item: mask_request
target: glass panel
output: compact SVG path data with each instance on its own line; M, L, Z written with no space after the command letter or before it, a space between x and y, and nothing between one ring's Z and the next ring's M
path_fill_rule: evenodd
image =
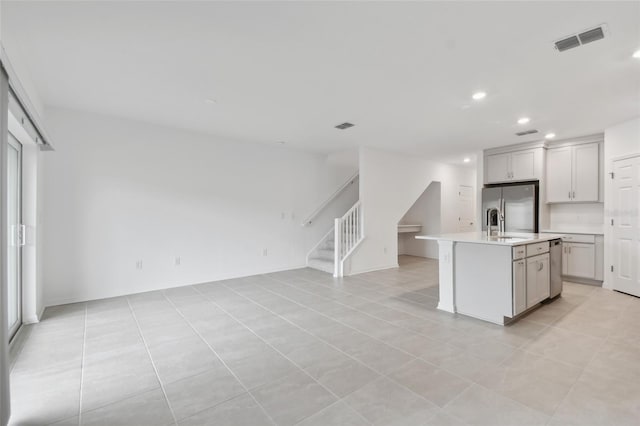
M8 263L8 324L11 337L21 324L21 257L20 259L21 250L18 233L21 220L21 167L21 159L20 144L10 136L10 141L7 152L8 156L8 201L7 205L8 211L9 238Z

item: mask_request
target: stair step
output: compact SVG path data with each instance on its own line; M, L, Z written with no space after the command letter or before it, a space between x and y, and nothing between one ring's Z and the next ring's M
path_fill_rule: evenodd
M308 262L308 267L329 273L333 275L334 269L334 265L332 261L328 261L320 258L310 258Z
M330 249L326 248L322 249L318 249L316 252L316 257L318 257L326 260L333 261L335 252L333 247Z

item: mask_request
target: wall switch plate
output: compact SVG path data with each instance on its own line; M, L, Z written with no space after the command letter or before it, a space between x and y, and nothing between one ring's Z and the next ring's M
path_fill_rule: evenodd
M136 269L141 270L142 270L143 266L143 262L142 260L138 260L136 263Z
M263 249L263 256L267 256L268 254L268 249L264 248L266 249Z
M181 264L181 257L177 256L179 257L175 257L175 266L180 266Z

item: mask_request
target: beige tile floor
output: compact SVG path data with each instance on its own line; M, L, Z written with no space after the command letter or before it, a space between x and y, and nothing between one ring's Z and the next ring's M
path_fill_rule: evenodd
M640 425L640 299L595 287L566 283L562 298L540 308L513 325L502 327L437 311L437 261L402 256L400 268L335 280L325 273L304 269L171 289L111 299L47 308L42 323L25 327L12 350L12 424L102 425L368 425Z

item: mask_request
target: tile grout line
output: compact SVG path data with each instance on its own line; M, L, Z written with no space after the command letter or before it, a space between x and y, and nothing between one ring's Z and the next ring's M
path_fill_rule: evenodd
M485 387L485 386L475 380L468 379L457 374L447 369L437 365L425 359L420 356L416 356L408 354L416 358L402 365L405 365L418 359L431 365L469 383L469 385L458 395L453 399L455 399L463 393L473 385L477 385L482 387L492 392L495 392L499 395L503 396L511 401L521 405L529 409L539 412L539 410L535 409L524 404L507 396ZM339 320L332 318L325 314L315 310L296 301L273 291L260 286L262 288L278 296L291 301L303 307L326 317L343 325L348 327L353 328ZM229 287L224 283L223 286L261 307L264 309L270 310L265 307L245 296L241 294ZM386 377L391 380L395 383L405 388L414 393L412 390L394 380L393 378L389 377L389 374L383 374L379 373L384 377ZM303 291L307 291L299 289L291 284L274 279L273 281L279 282L298 290ZM406 353L405 351L391 344L389 344L379 339L377 339L391 347L395 349L400 350ZM496 366L500 366L504 364L510 357L510 356L499 362ZM346 306L350 308L357 310L374 318L379 319L376 317L371 315L352 307ZM357 331L371 338L376 339L376 338L368 334L355 329ZM413 332L424 337L428 337L412 330L407 330ZM514 351L521 350L521 346L517 348L513 348ZM306 330L299 326L294 323L291 323L294 325L306 331ZM331 300L329 301L336 303L341 303L337 301ZM285 320L291 322L285 318L282 318ZM419 396L424 399L421 395L417 394ZM448 401L450 402L444 405L448 405L451 401ZM388 321L380 319L383 321L388 322ZM538 354L531 353L538 356ZM323 339L319 339L323 341Z
M391 325L411 332L441 343L455 346L457 345L430 336L419 331L414 330L405 326L395 324L383 318L378 317L372 314L355 307L345 304L335 299L328 299L327 301L336 303L350 309L355 310L373 318L387 323ZM406 311L385 305L379 302L382 299L371 299L341 290L338 291L350 296L363 298L372 304L378 305L384 308L399 312L410 316L422 321L425 321L435 326L442 326L444 323L422 317ZM305 289L301 289L288 282L272 278L273 281L286 285L299 291L303 291L312 295L327 298L322 296ZM326 285L321 283L304 278L301 278L302 280L331 289L329 284ZM456 330L465 334L472 334L463 329L453 327ZM413 304L421 305L414 301L403 299L403 301ZM394 297L394 296L384 295L388 297Z
M447 341L440 340L423 333L404 326L398 325L369 313L361 310L357 307L347 305L337 300L330 299L329 301L339 304L348 308L354 310L378 320L389 323L390 325L395 326L443 344L451 345L459 349L463 348ZM574 333L591 338L597 339L597 337L575 331L553 326L557 320L549 324L542 323L531 320L526 320L543 327L535 337L539 336L547 330L550 329L560 330L565 332ZM406 314L421 320L433 323L436 327L443 324L431 320L427 318L423 318L409 312L399 309L389 307L374 300L370 302L382 307ZM499 342L517 351L522 351L533 355L542 356L538 354L527 349L529 342L526 342L518 346L514 346ZM290 283L273 278L271 280L284 284L297 290L306 292L312 295L318 295L305 289L301 289ZM304 278L300 279L317 284L327 288L331 288L328 284L326 285ZM464 329L453 328L467 335L473 335ZM510 357L507 357L496 365L498 366L503 365ZM562 361L556 361L559 362L574 367L579 367ZM363 297L354 294L346 293L352 296L359 297ZM273 293L280 296L280 294L269 290ZM555 361L552 358L542 357ZM387 343L387 344L396 348L394 345ZM417 302L408 301L415 304ZM486 337L494 337L490 335ZM417 358L423 359L421 356Z
M608 333L606 337L595 353L591 357L587 363L581 369L580 373L560 402L555 408L552 415L550 417L548 424L551 422L564 402L569 396L585 373L586 369L596 356L601 352L603 347L610 341L610 333ZM593 297L593 290L587 298L587 300ZM629 308L628 305L625 310Z
M382 379L386 379L391 381L400 387L408 391L419 398L439 408L437 405L412 390L404 385L398 382L387 374L381 372L368 365L329 342L315 335L306 329L296 324L284 317L259 304L260 303L255 302L243 295L236 292L225 285L222 285L227 289L270 312L276 316L298 328L308 334L324 343L363 366L377 373L381 377L378 377L364 385L363 387ZM413 358L397 366L398 369L403 366L422 358L420 358L389 345L391 347L408 355ZM358 391L362 387L353 391L338 400L342 401L351 394ZM364 333L362 334L375 340L376 339ZM354 329L346 324L341 324L347 327ZM304 306L299 304L298 302L292 301L300 306ZM203 294L199 290L195 290ZM210 300L208 296L204 296ZM363 416L359 413L358 413L361 417ZM349 404L346 405L350 407ZM312 310L310 309L305 307L307 309Z
M344 398L336 394L312 376L303 368L275 347L265 339L263 338L243 322L238 319L223 308L214 301L207 295L201 292L193 286L194 290L202 296L220 309L226 314L245 328L268 346L279 354L297 368L314 382L333 396L336 400L329 405L333 405ZM279 379L255 387L250 390L253 390L268 384L277 382L290 375L291 374L287 374ZM305 418L300 420L301 421L316 414L318 412L323 410L329 406L327 406ZM371 369L372 371L376 370Z
M138 332L143 342L146 351L157 378L159 385L164 397L173 419L174 425L178 426L178 423L174 412L168 397L163 383L161 379L145 338L134 310L132 306L128 296L127 295L126 300L134 320L138 329Z
M87 326L87 319L88 307L85 302L84 324L83 337L82 356L81 360L80 383L79 396L78 419L78 425L82 426L82 411L84 379L85 361L86 346Z
M302 304L288 297L260 285L264 290L297 304L307 309L354 330L369 337L415 358L420 359L428 363L446 371L455 376L463 379L469 381L469 380L445 369L438 366L420 356L414 355L390 343L388 343L381 339L359 330L352 326L345 323L339 319L335 319L324 313L313 308ZM350 309L355 310L363 314L380 321L385 322L393 326L409 332L413 333L442 345L449 345L453 346L457 349L463 349L455 345L436 339L422 333L403 326L399 326L385 319L379 318L373 315L350 306L345 305L338 301L329 299L327 301L342 305ZM275 280L274 281L279 282L295 289L298 289L291 284ZM229 287L225 285L225 287L246 298L246 297ZM474 356L472 357L482 361L482 359ZM248 298L252 302L258 304L258 303ZM518 348L510 347L517 351ZM417 316L416 318L423 320L425 320ZM431 322L429 320L424 321ZM437 323L433 325L438 325ZM303 291L307 290L299 290Z
M164 290L161 290L163 296L179 315L186 321L189 326L204 343L213 353L246 392L254 401L257 405L267 417L270 422L274 425L278 425L277 424L262 405L252 394L249 388L245 385L220 356L217 351L213 348L193 325L166 294ZM227 401L221 401L220 403L204 409L193 414L187 418L194 416L199 413L207 410ZM237 395L227 400L228 402L240 395ZM195 290L194 286L189 286L191 287Z

